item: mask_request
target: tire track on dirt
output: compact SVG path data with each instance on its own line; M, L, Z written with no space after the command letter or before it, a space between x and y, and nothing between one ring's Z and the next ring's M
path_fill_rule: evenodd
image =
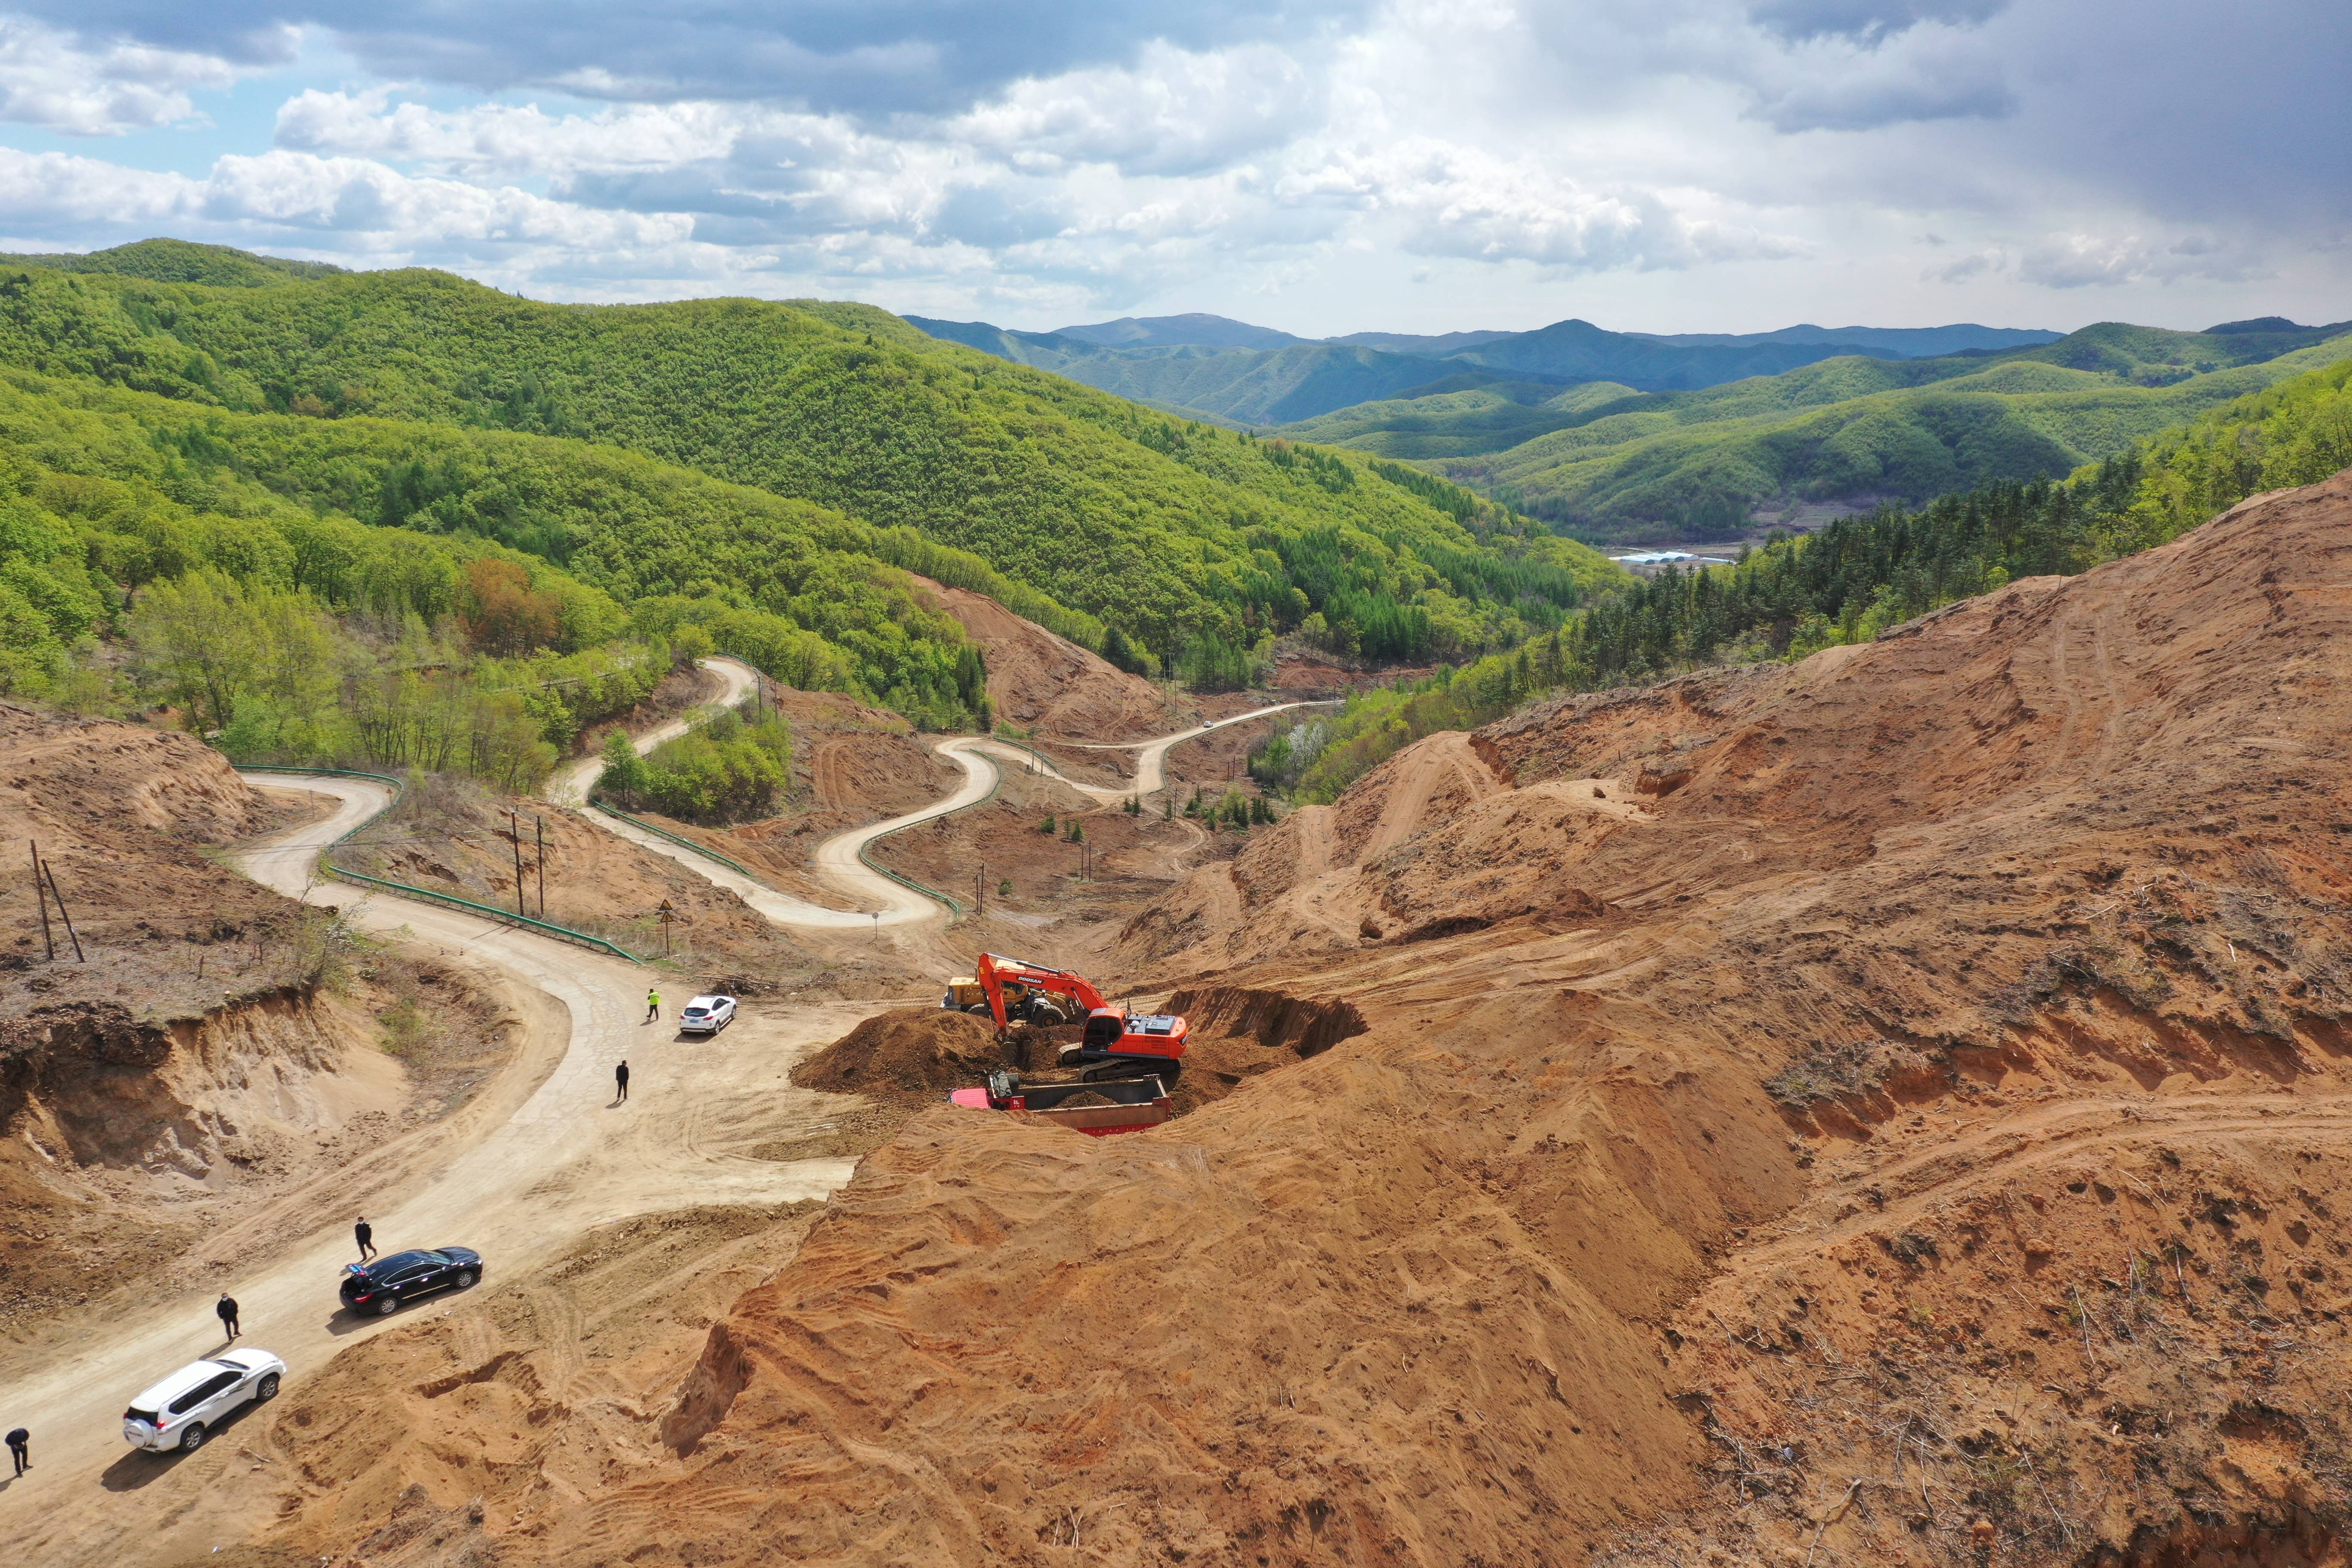
M390 806L390 788L366 781L268 776L261 785L327 795L338 803L329 822L306 824L235 858L240 870L289 896L341 907L352 924L393 942L426 943L550 994L560 1006L563 1039L551 1042L544 1076L505 1120L446 1147L436 1166L367 1208L383 1248L462 1243L484 1251L491 1278L513 1278L548 1263L587 1229L635 1215L730 1203L774 1206L824 1196L848 1181L854 1162L826 1159L782 1163L693 1153L672 1134L709 1100L807 1095L776 1082L785 1062L846 1027L849 1006L798 1009L761 1019L763 1049L717 1061L666 1051L642 1031L644 969L486 918L316 879L320 847ZM170 1532L201 1531L239 1442L164 1459L124 1451L116 1415L127 1394L218 1345L209 1323L211 1291L224 1288L239 1300L248 1343L269 1349L289 1363L289 1385L322 1367L345 1343L410 1320L407 1313L362 1321L338 1314L334 1285L351 1254L349 1215L322 1200L273 1254L155 1309L127 1315L73 1345L54 1347L0 1391L0 1406L39 1436L40 1470L14 1489L35 1507L12 1507L0 1525L0 1555L64 1568L200 1554L202 1547ZM631 1110L611 1110L613 1065L625 1055L634 1058Z

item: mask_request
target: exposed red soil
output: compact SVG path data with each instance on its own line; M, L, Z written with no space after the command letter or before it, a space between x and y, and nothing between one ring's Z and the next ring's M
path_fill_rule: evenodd
M837 1093L855 1093L888 1103L929 1105L942 1100L948 1090L976 1083L1002 1063L992 1021L940 1007L896 1009L864 1020L847 1035L793 1067L791 1077L795 1085Z
M679 1393L695 1441L601 1497L597 1551L630 1562L698 1562L1500 1563L1648 1562L2336 1562L2352 1498L2344 1207L2352 1202L2352 1048L2346 677L2352 674L2352 478L2250 503L2170 546L2068 581L2021 581L1860 648L1538 710L1479 733L1412 747L1327 811L1303 811L1132 921L1120 950L1138 982L1199 973L1361 1027L1151 1133L1097 1140L935 1108L867 1158L787 1269L736 1303Z
M1044 736L1107 741L1150 738L1194 721L1188 707L1171 702L1162 689L1144 678L1121 672L1090 651L1013 614L992 598L917 576L912 581L959 621L982 651L987 666L989 693L1002 719Z

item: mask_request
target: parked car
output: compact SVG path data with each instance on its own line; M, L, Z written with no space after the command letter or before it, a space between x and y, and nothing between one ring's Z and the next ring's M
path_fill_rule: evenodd
M483 1268L479 1254L470 1249L455 1247L426 1250L414 1250L383 1256L367 1263L347 1265L340 1289L344 1306L355 1312L389 1315L406 1300L443 1289L467 1289L479 1279Z
M732 996L713 994L697 996L690 999L684 1009L679 1026L679 1033L711 1035L720 1031L735 1019L738 1000Z
M277 1395L287 1364L272 1352L247 1346L192 1363L139 1394L123 1415L123 1437L134 1447L152 1451L192 1451L202 1446L213 1426L240 1405L266 1402Z

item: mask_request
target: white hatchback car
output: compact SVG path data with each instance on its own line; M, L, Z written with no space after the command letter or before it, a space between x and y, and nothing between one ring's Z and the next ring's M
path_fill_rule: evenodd
M212 1426L242 1404L266 1402L277 1394L287 1366L279 1357L259 1349L235 1349L186 1366L141 1393L123 1415L123 1436L134 1447L154 1451L192 1451L203 1445Z
M688 1001L683 1012L678 1028L679 1033L711 1035L724 1028L735 1019L738 999L729 995L710 994L695 996Z

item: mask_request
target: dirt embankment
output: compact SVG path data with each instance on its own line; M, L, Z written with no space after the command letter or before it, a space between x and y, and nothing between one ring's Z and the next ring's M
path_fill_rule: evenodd
M1150 738L1196 721L1190 709L1172 705L1163 689L1144 678L1121 672L1090 651L1013 614L991 597L915 576L914 583L960 622L982 653L987 668L989 693L1003 719L1045 737L1110 741Z
M693 1384L695 1445L628 1487L610 1553L664 1553L690 1519L697 1562L1064 1562L1074 1550L1132 1563L2171 1562L2210 1547L2246 1562L2335 1561L2352 1503L2340 1390L2352 1377L2345 1211L2352 1203L2352 867L2337 827L2352 817L2352 478L2250 504L2167 548L2067 581L2021 581L1880 641L1778 668L1549 706L1475 736L1423 742L1325 813L1299 813L1133 923L1130 968L1350 1007L1364 1027L1151 1133L1097 1141L938 1107L867 1158L786 1270L735 1304Z
M0 959L0 1331L21 1339L55 1321L181 1289L237 1261L253 1224L309 1183L414 1124L454 1110L509 1054L501 1007L448 969L372 950L317 911L304 910L215 863L205 851L301 816L247 785L217 753L184 735L0 704L0 835L41 842L80 939L82 962L52 905L56 961L47 959L29 871L5 880L7 954Z
M935 1007L898 1009L866 1019L847 1035L794 1067L790 1079L797 1086L835 1093L856 1094L894 1105L914 1107L936 1103L950 1089L975 1084L1003 1064L992 1021L957 1011Z

